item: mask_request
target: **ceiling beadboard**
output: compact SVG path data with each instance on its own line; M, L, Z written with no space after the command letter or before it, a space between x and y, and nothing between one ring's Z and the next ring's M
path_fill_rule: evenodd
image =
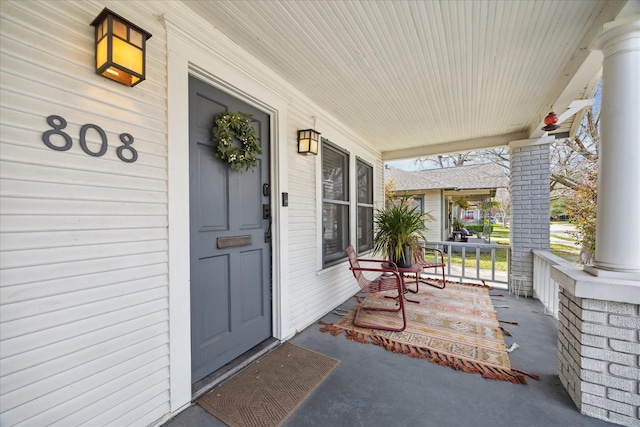
M528 132L542 120L563 87L567 67L579 51L587 46L601 20L613 20L625 1L482 1L234 1L185 1L188 5L245 50L284 78L383 152L503 135Z

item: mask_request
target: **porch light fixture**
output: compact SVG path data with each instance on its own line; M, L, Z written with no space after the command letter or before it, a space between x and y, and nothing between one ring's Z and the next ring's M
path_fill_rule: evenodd
M559 128L559 125L557 125L558 120L558 116L552 111L547 114L544 120L545 125L542 129L542 130L547 131L551 131L555 130Z
M312 129L308 129L304 130L298 130L298 153L306 155L317 155L318 151L319 141L319 137L320 133Z
M95 41L96 73L110 79L131 87L145 80L145 54L146 42L152 35L146 31L108 9L104 8L91 24L95 29Z

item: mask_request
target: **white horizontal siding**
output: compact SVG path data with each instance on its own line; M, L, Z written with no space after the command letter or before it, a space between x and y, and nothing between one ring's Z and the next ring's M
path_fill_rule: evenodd
M87 2L57 2L54 9L46 2L1 2L1 26L0 185L0 425L148 425L169 412L169 342L167 230L166 44L162 26L143 3L107 5L156 35L149 42L147 81L132 89L97 76L94 71L93 28L89 25L104 6ZM80 128L89 123L104 129L109 146L105 155L98 158L86 154L79 145ZM72 138L72 148L64 152L52 150L43 143L43 133L51 128L46 120L49 115L59 115L68 122L63 131ZM123 163L116 155L122 133L131 133L139 159L134 163ZM88 149L96 152L101 141L92 129L86 134ZM51 141L59 146L63 139L53 136Z
M424 194L424 211L430 213L434 218L434 220L427 223L428 230L425 236L428 241L441 241L442 215L442 198L439 190L435 191L429 191Z
M355 159L359 157L374 165L374 197L376 202L382 203L383 195L382 163L378 154L362 146L361 141L347 130L333 117L318 114L318 108L305 102L300 97L290 104L288 111L288 134L292 136L289 142L291 155L288 160L289 188L289 277L291 284L289 298L291 302L289 321L293 330L301 330L314 322L356 292L357 284L345 262L339 265L323 269L320 255L322 242L318 226L321 220L322 193L317 184L322 166L322 154L320 149L318 156L302 156L297 154L297 130L312 127L321 132L321 136L349 152L351 181L349 187L355 195ZM352 231L355 227L356 202L353 196L351 202ZM313 116L317 116L314 125ZM292 95L299 96L295 91Z

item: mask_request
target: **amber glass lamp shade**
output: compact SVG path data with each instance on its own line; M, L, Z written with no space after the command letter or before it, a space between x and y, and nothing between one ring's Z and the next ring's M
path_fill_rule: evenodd
M106 8L90 24L95 27L95 43L96 73L125 85L134 86L145 79L146 57L146 41L153 35Z
M304 130L298 130L298 153L306 155L317 155L318 152L319 138L320 133L319 133L312 129L308 129Z

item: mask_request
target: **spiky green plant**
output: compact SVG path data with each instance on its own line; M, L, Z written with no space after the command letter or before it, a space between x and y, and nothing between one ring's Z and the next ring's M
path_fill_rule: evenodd
M414 238L420 238L426 240L424 234L428 229L425 224L426 221L434 218L430 214L420 212L417 206L411 206L410 199L404 198L395 202L390 202L386 208L376 210L374 217L375 230L374 237L374 250L387 255L391 259L399 260L404 258L404 249L405 245L412 246Z

